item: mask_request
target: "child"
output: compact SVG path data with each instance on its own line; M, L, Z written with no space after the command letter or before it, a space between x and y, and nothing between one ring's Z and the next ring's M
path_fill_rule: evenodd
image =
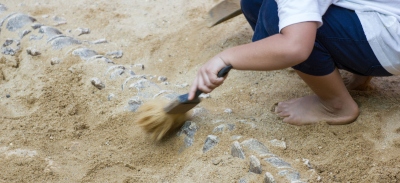
M324 121L330 124L347 124L352 122L359 116L359 110L357 105L350 95L347 89L361 89L367 87L372 76L390 76L400 73L400 0L260 0L242 0L241 4L243 13L254 31L253 42L227 49L212 58L200 68L189 92L189 100L193 99L197 88L206 93L210 92L223 83L225 78L217 78L218 71L228 65L232 65L235 70L253 70L268 71L293 67L299 75L316 94L279 103L275 109L276 114L283 118L283 122L296 125L310 124ZM345 85L337 69L344 69L354 74Z

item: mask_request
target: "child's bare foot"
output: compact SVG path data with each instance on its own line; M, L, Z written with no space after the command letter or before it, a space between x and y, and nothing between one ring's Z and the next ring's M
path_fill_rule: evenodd
M349 78L344 78L343 80L347 89L352 90L357 90L364 91L373 89L374 88L370 85L370 81L372 78L372 76L364 76L355 74L351 74L353 75Z
M283 118L283 122L295 125L304 125L316 123L321 122L327 122L328 124L335 125L347 124L352 122L358 117L359 113L358 107L354 100L350 99L343 100L339 99L332 101L322 101L317 95L313 95L278 103L275 109L275 111L279 116Z

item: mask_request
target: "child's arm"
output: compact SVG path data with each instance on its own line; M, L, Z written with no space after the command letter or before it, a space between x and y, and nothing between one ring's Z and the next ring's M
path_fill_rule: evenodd
M195 91L198 89L206 93L210 92L215 88L222 84L224 78L217 78L217 72L227 65L232 65L234 69L241 70L260 70L265 71L283 69L299 64L308 58L312 50L315 41L316 31L318 26L317 22L303 22L288 26L282 29L281 33L266 38L258 41L230 48L220 53L211 59L200 68L189 92L189 100L193 99Z

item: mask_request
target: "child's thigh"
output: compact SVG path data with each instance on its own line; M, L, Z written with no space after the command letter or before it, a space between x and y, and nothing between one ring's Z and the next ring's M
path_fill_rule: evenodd
M357 74L372 76L390 76L391 74L386 71L379 62L370 46L366 37L360 21L357 15L354 11L331 5L323 17L323 26L320 27L317 32L317 42L323 46L330 55L336 66L340 69L344 69Z
M263 0L259 10L258 17L256 25L254 29L253 41L257 41L265 38L272 35L280 33L279 32L279 21L277 3L273 0Z
M242 0L240 1L241 5L241 9L247 21L248 21L254 31L257 22L260 9L261 6L263 2L263 0Z

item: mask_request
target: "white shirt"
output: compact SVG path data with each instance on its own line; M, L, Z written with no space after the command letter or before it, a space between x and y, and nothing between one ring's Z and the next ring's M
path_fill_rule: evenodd
M322 18L330 5L333 4L347 9L354 10L359 18L370 46L383 67L392 74L396 75L400 75L400 0L300 0L276 0L278 7L278 15L280 20L279 25L279 32L285 27L297 23L309 21L314 21L319 22L319 26L323 25Z

